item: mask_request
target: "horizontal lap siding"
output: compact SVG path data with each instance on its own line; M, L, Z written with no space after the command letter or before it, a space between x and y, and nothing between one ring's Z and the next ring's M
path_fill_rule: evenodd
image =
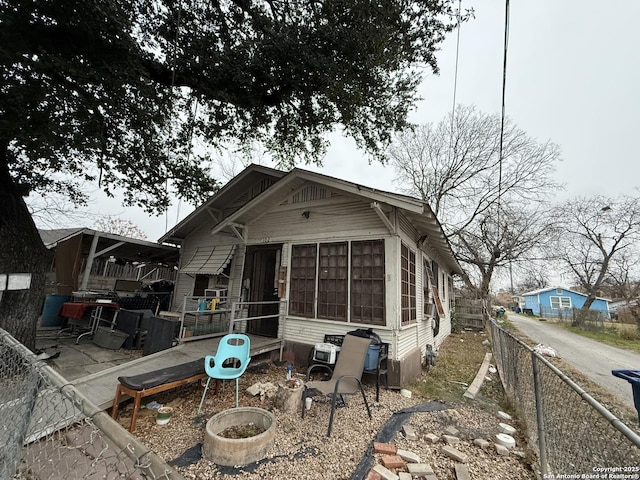
M361 236L388 235L388 231L383 225L381 220L369 205L361 202L355 202L345 199L345 203L325 205L318 203L306 204L296 208L271 212L253 222L249 227L249 243L270 243L291 242L298 243L308 240L331 239L346 239ZM309 211L309 219L302 215L304 211Z
M354 330L359 327L345 323L313 320L309 319L302 319L294 317L287 317L283 329L285 337L288 341L307 344L311 346L323 342L325 334L340 335L344 335L348 332ZM390 344L390 350L389 354L393 356L392 347L392 332L389 330L378 329L374 328L373 331L381 337L381 341Z

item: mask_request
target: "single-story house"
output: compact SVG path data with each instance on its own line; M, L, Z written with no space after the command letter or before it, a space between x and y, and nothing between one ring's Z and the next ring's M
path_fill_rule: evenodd
M159 242L180 245L181 257L174 295L174 310L180 310L186 299L223 291L229 300L245 302L252 317L276 317L244 322L245 333L282 339L285 355L298 365L306 365L314 344L323 342L325 334L343 335L352 330L371 328L389 348L388 382L391 387L401 386L418 377L429 344L435 351L450 331L453 296L453 275L462 273L443 230L428 204L412 197L382 191L298 168L286 172L252 164L221 188L218 192L161 238Z
M555 317L566 316L569 311L582 308L587 298L586 294L562 287L549 287L532 291L520 295L520 305L523 311L531 311L534 315L541 316ZM609 300L598 297L591 305L590 310L599 311L609 318Z

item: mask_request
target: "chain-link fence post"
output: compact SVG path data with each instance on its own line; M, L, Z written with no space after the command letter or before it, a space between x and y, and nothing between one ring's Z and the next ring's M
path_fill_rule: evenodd
M4 330L0 328L0 478L16 480L46 478L125 478L133 480L184 480L183 476L92 402L57 372L37 359L35 355Z
M533 381L535 397L536 414L540 467L541 473L544 475L548 474L547 453L544 416L544 408L542 391L542 387L537 357L536 353L532 351L531 356L533 376Z

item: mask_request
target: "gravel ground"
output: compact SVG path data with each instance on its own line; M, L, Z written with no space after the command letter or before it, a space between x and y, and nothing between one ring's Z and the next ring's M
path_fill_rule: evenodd
M381 389L379 402L375 402L375 385L364 384L371 407L373 419L369 420L361 397L354 396L347 397L347 406L336 410L331 438L326 437L330 407L329 403L316 397L311 408L302 420L299 413L284 413L274 408L272 398L252 397L243 390L257 382L284 383L285 367L268 364L265 373L246 373L241 378L240 406L256 406L272 411L276 417L277 426L275 444L263 461L240 468L220 467L204 459L197 459L203 438L206 421L213 415L235 404L235 388L231 381L217 396L210 388L200 417L195 414L203 391L201 387L186 387L149 398L174 408L175 413L167 425L155 424L155 411L142 409L138 419L135 434L167 462L184 457L185 452L194 453L196 458L189 464L176 467L187 479L232 479L241 475L243 479L316 479L321 478L350 479L371 447L374 439L384 424L400 410L425 401L415 395L406 399L397 391ZM469 455L468 467L473 479L531 479L535 477L525 458L512 453L508 456L499 456L493 447L485 452L473 444L473 438L494 439L500 421L496 415L498 408L477 407L472 402L441 411L414 413L407 421L418 434L418 440L406 440L400 432L396 434L394 441L398 447L412 451L432 466L439 480L455 479L454 462L439 451L444 443L430 444L423 439L429 433L442 434L446 426L453 425L460 431L461 442L455 448ZM127 427L132 406L128 404L121 412L119 421ZM517 437L517 449L523 449L523 439ZM499 381L496 373L491 381Z

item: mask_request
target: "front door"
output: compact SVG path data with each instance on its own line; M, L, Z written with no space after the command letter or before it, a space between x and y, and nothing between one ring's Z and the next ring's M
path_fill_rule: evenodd
M279 269L282 245L261 245L259 246L248 246L246 252L245 266L243 278L248 286L247 301L252 302L278 302L278 280L277 273ZM271 318L249 321L247 325L247 333L276 338L278 333L278 316ZM277 315L279 311L279 303L255 304L249 306L249 317L272 315Z

